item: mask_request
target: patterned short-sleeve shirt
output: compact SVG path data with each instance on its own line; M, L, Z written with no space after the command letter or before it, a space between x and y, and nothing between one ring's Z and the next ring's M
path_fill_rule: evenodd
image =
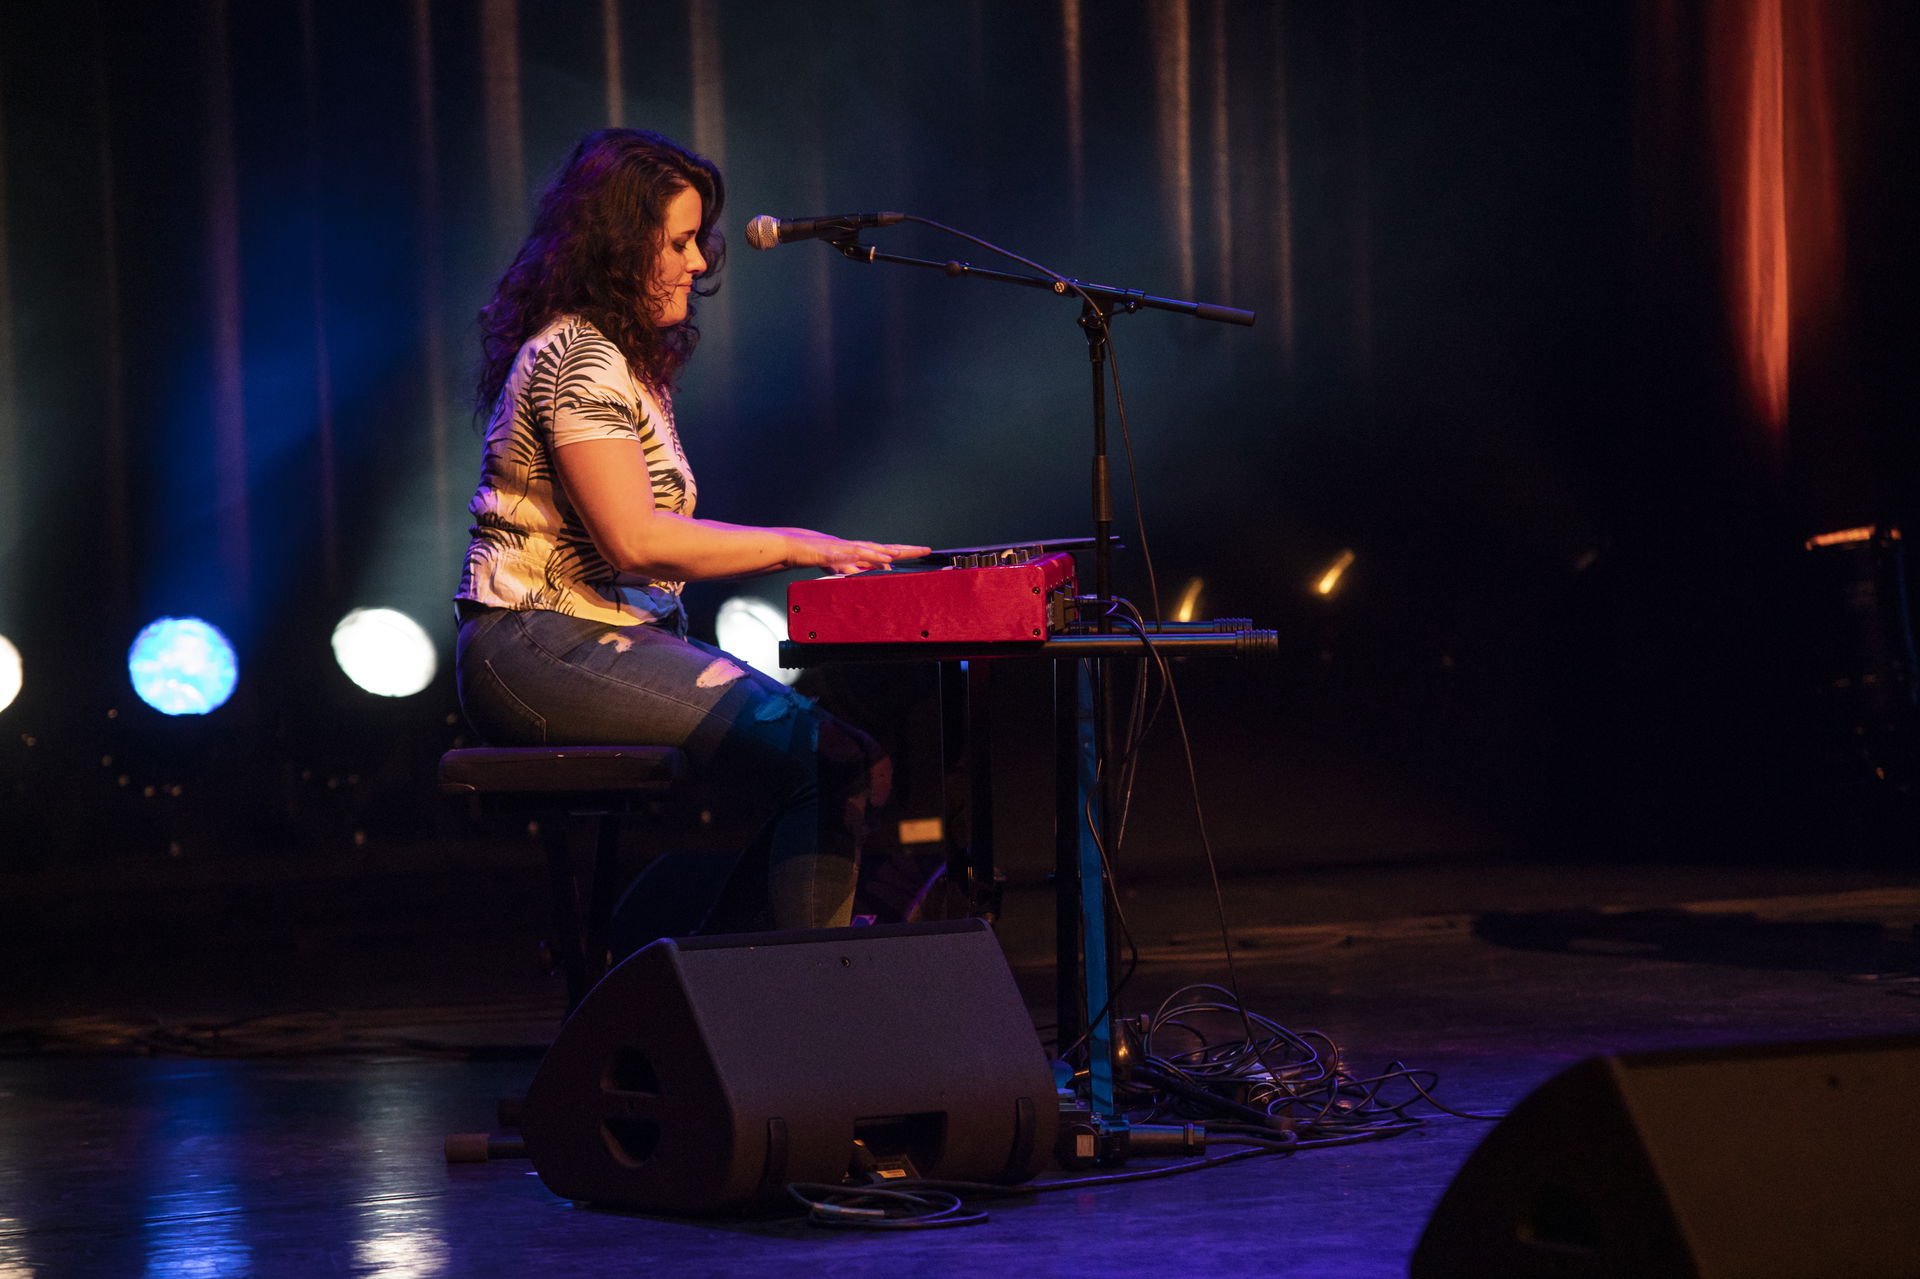
M616 572L602 557L560 483L554 462L554 449L579 440L636 438L644 450L656 509L691 517L696 497L695 483L674 426L669 395L636 381L621 351L583 318L562 315L522 345L488 426L479 486L468 508L475 521L457 598L512 610L545 609L619 625L675 619L683 584Z

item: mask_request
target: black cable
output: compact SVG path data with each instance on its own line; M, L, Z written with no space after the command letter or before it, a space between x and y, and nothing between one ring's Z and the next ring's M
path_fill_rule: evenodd
M1184 719L1184 712L1170 669L1162 664L1162 673L1168 697L1174 712L1192 799L1197 830L1208 872L1228 975L1228 981L1250 1045L1256 1041L1251 1026L1246 1020L1244 1001L1239 992L1236 967L1232 951L1232 944L1218 867L1206 825L1190 734ZM1136 625L1136 633L1149 651L1153 651L1152 642L1143 625Z
M1139 967L1138 943L1126 920L1114 865L1115 858L1109 854L1109 846L1117 853L1121 845L1131 802L1134 772L1147 733L1165 697L1165 688L1171 678L1163 656L1149 644L1147 649L1162 677L1162 695L1151 716L1145 715L1147 676L1144 664L1133 698L1127 734L1123 737L1120 763L1122 804L1116 831L1110 845L1094 818L1093 806L1101 792L1099 783L1104 774L1096 771L1095 783L1082 807L1081 817L1099 855L1110 900L1128 952L1127 964L1096 1016L1089 1017L1082 1035L1058 1054L1064 1059L1086 1042L1094 1026L1107 1016ZM1138 623L1139 611L1130 601L1118 599L1106 602L1108 617L1121 607L1129 611ZM1135 628L1144 634L1143 621Z
M1128 958L1118 979L1111 983L1107 996L1097 1012L1087 1018L1081 1036L1058 1053L1062 1059L1067 1059L1089 1040L1094 1028L1107 1017L1139 968L1139 946L1127 920L1119 889L1112 850L1117 853L1124 834L1124 812L1111 842L1096 820L1094 806L1102 792L1105 764L1103 760L1096 769L1094 781L1082 805L1080 818L1100 860L1105 887L1104 900L1111 904ZM1126 776L1127 762L1139 748L1138 736L1122 739L1122 776ZM1145 682L1136 686L1134 714L1130 717L1129 734L1133 732L1145 699ZM1109 601L1109 613L1116 602L1133 608L1127 601Z
M1200 1086L1173 1074L1163 1073L1136 1063L1130 1071L1131 1078L1160 1092L1170 1093L1213 1109L1218 1114L1237 1117L1247 1122L1248 1126L1263 1125L1271 1117L1268 1113L1211 1092ZM1268 1126L1266 1135L1270 1136L1279 1129Z
M1437 1072L1412 1069L1397 1060L1373 1076L1356 1076L1341 1065L1339 1048L1319 1031L1296 1032L1232 1003L1232 992L1212 983L1198 983L1174 991L1153 1011L1138 1018L1141 1068L1134 1073L1149 1098L1172 1097L1174 1102L1154 1101L1154 1114L1163 1109L1206 1108L1212 1094L1227 1094L1232 1102L1246 1107L1253 1117L1282 1121L1301 1136L1303 1147L1317 1141L1388 1136L1416 1127L1422 1121L1408 1112L1421 1103L1448 1115L1472 1119L1498 1119L1501 1115L1449 1108L1433 1095ZM1226 1016L1257 1029L1257 1035L1244 1040L1213 1042L1203 1020L1210 1016ZM1174 1031L1190 1042L1181 1051L1170 1051L1159 1041ZM1384 1095L1393 1085L1405 1085L1414 1095L1398 1101ZM1208 1129L1228 1129L1215 1121Z
M1032 1181L1016 1185L937 1179L909 1179L889 1183L886 1190L904 1195L938 1191L957 1196L984 1198L1016 1198L1046 1193L1094 1188L1179 1175L1262 1155L1290 1153L1296 1148L1296 1143L1251 1139L1230 1133L1225 1141L1244 1148L1182 1161L1177 1163L1095 1176L1045 1181ZM800 1189L835 1190L848 1194L873 1193L872 1188L807 1186L802 1182Z
M1171 698L1179 721L1181 737L1186 756L1191 790L1200 825L1202 843L1214 888L1216 910L1225 937L1225 912L1217 868L1205 827L1191 750L1172 675L1163 654L1155 647L1136 608L1128 601L1116 600L1107 603L1107 614L1110 618L1123 606L1133 614L1117 618L1138 635L1161 677L1164 698ZM1085 1032L1061 1055L1065 1057L1082 1045L1092 1033L1092 1028L1107 1016L1138 964L1138 951L1131 932L1126 926L1112 863L1103 834L1094 820L1092 808L1100 791L1097 785L1089 792L1081 814L1099 855L1107 884L1107 893L1131 949L1130 963L1122 980L1114 984L1098 1014L1088 1018ZM1134 740L1129 749L1137 752L1143 742ZM1138 692L1144 698L1145 670ZM1249 1042L1254 1038L1250 1025L1247 1030ZM1231 975L1232 957L1227 955ZM1235 1001L1239 1003L1236 984Z
M1506 1112L1476 1112L1459 1110L1446 1105L1433 1096L1428 1087L1418 1081L1424 1076L1437 1085L1438 1073L1430 1069L1411 1069L1396 1061L1391 1063L1383 1074L1363 1082L1392 1081L1403 1083L1418 1094L1419 1100L1439 1111L1454 1117L1481 1120L1498 1120L1505 1117ZM1390 1108L1397 1111L1416 1103L1410 1101Z
M1230 1003L1225 1009L1238 1018L1245 1039L1227 1058L1231 1074L1244 1076L1243 1058L1250 1055L1266 1082L1249 1089L1252 1096L1268 1099L1269 1106L1300 1100L1298 1084L1327 1085L1319 1109L1308 1122L1314 1130L1336 1125L1347 1131L1338 1136L1313 1139L1313 1144L1342 1144L1354 1140L1368 1140L1405 1131L1419 1122L1406 1120L1405 1111L1415 1100L1393 1105L1381 1102L1380 1093L1389 1082L1406 1082L1420 1100L1443 1112L1465 1118L1490 1119L1500 1116L1452 1109L1438 1102L1417 1075L1397 1062L1373 1080L1357 1081L1337 1067L1338 1048L1323 1035L1336 1063L1328 1070L1308 1040L1265 1018L1256 1019L1275 1033L1270 1039L1257 1035L1240 989L1218 865L1207 830L1192 742L1172 672L1153 642L1137 609L1118 599L1107 607L1110 618L1123 606L1134 614L1117 618L1139 637L1162 680L1161 700L1173 706L1200 841L1209 876L1227 972ZM1130 805L1134 767L1147 729L1158 716L1159 704L1143 726L1136 717L1129 726L1137 731L1124 758L1123 787ZM1136 517L1140 514L1137 483L1115 362L1116 393L1135 491ZM1303 1058L1284 1069L1275 1067L1272 1057L1283 1045L1299 1051ZM1153 572L1143 519L1138 527L1151 582ZM1222 1075L1221 1061L1202 1062L1212 1075ZM1144 695L1147 673L1144 666L1137 692ZM1192 1088L1202 1097L1211 1096L1197 1081ZM1177 1067L1162 1079L1181 1079ZM1248 1106L1248 1114L1274 1113ZM1419 1072L1436 1081L1434 1072ZM1358 1100L1349 1095L1358 1087Z
M1116 922L1128 953L1128 959L1118 979L1112 982L1106 998L1096 1014L1087 1018L1080 1036L1057 1054L1063 1060L1068 1060L1075 1051L1088 1042L1094 1028L1106 1018L1138 969L1139 961L1139 947L1126 918L1109 856L1098 826L1093 819L1090 807L1092 796L1098 794L1097 783L1081 813L1100 860L1105 886L1104 899L1113 906Z
M1146 570L1153 615L1157 622L1160 617L1157 577L1147 536L1138 480L1116 349L1112 341L1110 324L1103 323L1100 340L1115 398L1116 413L1119 423L1143 564ZM909 214L903 220L927 226L965 240L1034 270L1052 280L1059 287L1070 290L1105 321L1124 311L1107 312L1079 283L1047 267L979 237L933 220Z
M1120 784L1122 799L1118 825L1123 835L1130 812L1137 765L1146 739L1166 702L1171 675L1164 656L1150 641L1145 641L1146 656L1152 659L1151 669L1144 661L1136 687L1128 743L1122 754ZM1133 618L1135 634L1146 637L1145 623L1137 607L1128 599L1116 599L1109 602L1105 615L1111 619L1122 608ZM1149 669L1158 672L1161 681L1159 695L1150 714L1145 708Z
M923 1230L978 1224L988 1221L987 1213L968 1209L958 1194L932 1183L906 1182L879 1186L855 1187L813 1183L788 1183L786 1193L807 1208L807 1219L814 1224L839 1228L874 1230Z
M879 1187L830 1186L819 1183L795 1183L786 1187L790 1195L808 1208L808 1221L838 1228L890 1230L939 1228L948 1226L978 1224L988 1220L987 1212L966 1209L965 1199L1008 1199L1161 1179L1263 1156L1290 1155L1300 1150L1377 1140L1418 1125L1410 1123L1395 1128L1305 1141L1271 1131L1243 1132L1238 1124L1206 1125L1210 1143L1215 1140L1241 1148L1160 1166L1092 1176L1009 1185L940 1179L904 1179Z

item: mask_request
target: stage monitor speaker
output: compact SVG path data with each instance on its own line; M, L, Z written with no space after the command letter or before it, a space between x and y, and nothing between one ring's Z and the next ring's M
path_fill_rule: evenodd
M539 1067L526 1100L523 1131L527 1152L544 1184L561 1197L605 1206L690 1215L750 1214L795 1207L783 1187L793 1181L840 1183L850 1170L858 1141L880 1162L906 1161L918 1176L1017 1184L1036 1174L1051 1154L1059 1114L1052 1072L995 937L982 920L655 941L614 968L577 1006Z
M1413 1256L1413 1279L1500 1279L1523 1276L1629 1279L1843 1276L1847 1279L1920 1275L1920 1036L1631 1054L1587 1059L1548 1081L1514 1107L1469 1157L1440 1201Z

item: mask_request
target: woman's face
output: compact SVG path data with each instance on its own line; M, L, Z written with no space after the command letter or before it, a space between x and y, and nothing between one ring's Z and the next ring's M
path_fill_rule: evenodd
M682 190L669 201L666 211L663 244L656 262L649 294L653 301L652 322L658 327L672 327L687 319L691 291L696 277L706 270L706 262L696 242L703 213L702 200L697 191L690 187Z

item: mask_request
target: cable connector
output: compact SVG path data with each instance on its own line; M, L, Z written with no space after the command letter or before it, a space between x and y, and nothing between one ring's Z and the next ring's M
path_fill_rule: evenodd
M1185 1157L1203 1153L1207 1147L1208 1133L1198 1124L1172 1125L1150 1124L1131 1124L1124 1134L1128 1156L1164 1157L1168 1156Z
M1056 1165L1064 1170L1076 1170L1096 1166L1114 1166L1124 1162L1127 1156L1127 1126L1124 1121L1112 1121L1095 1114L1089 1106L1078 1102L1067 1102L1062 1104L1054 1151Z
M1277 630L1248 629L1237 632L1235 650L1236 656L1260 659L1276 659L1279 654L1279 643Z
M853 1143L848 1176L848 1185L883 1185L889 1182L919 1179L919 1173L907 1155L883 1156L876 1154L863 1139L856 1138Z

